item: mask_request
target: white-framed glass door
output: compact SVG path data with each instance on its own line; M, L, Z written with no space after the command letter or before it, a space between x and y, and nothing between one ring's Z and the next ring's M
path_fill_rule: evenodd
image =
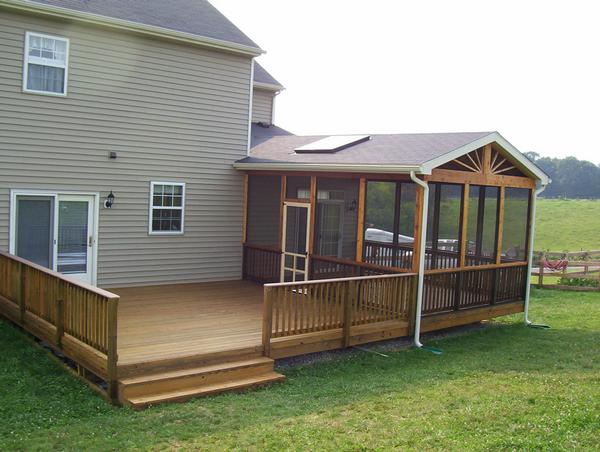
M343 201L328 201L322 200L317 203L317 223L316 227L318 236L318 254L322 256L342 257L342 250L344 203Z
M97 231L96 223L97 205L97 195L89 195L25 192L13 192L11 198L11 236L10 251L14 254L42 266L61 273L88 284L95 284Z
M282 251L280 280L283 282L304 281L308 279L308 255L310 220L310 204L306 203L289 202L285 202L284 206L283 217Z

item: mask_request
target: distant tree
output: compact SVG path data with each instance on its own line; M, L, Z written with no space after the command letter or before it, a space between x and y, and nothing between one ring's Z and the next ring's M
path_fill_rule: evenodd
M588 161L580 160L574 157L558 158L542 157L538 154L534 152L524 154L533 161L549 175L552 181L544 193L544 197L585 198L600 198L600 167Z

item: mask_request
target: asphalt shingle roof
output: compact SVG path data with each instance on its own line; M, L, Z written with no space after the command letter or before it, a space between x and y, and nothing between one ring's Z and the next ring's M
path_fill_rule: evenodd
M468 132L464 133L435 133L370 135L372 139L333 153L295 153L294 150L299 147L326 137L327 136L297 136L293 135L275 136L260 142L251 149L249 156L239 161L239 163L265 163L328 164L373 165L395 165L418 166L486 136L494 132Z
M258 45L254 42L206 0L31 0L32 2L47 5L138 23L196 35L251 47L258 49Z
M254 73L254 81L256 82L273 85L279 86L283 87L283 85L279 82L270 74L257 62L255 60Z

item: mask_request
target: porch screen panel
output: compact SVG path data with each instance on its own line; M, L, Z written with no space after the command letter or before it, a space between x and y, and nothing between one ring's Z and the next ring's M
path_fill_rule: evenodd
M310 177L306 176L286 176L286 198L291 199L299 199L310 200L310 188L311 182Z
M428 214L427 235L426 265L428 269L457 267L459 263L460 241L460 229L463 186L454 184L430 184L430 194Z
M394 235L396 192L396 182L368 181L366 189L365 228L364 241L365 245L364 256L364 261L378 265L393 266L394 262L394 254L393 252L395 240Z
M247 244L267 246L279 248L280 197L281 183L281 178L278 176L259 176L251 175L249 178L248 197L247 236Z
M505 188L504 214L503 237L501 249L502 251L501 262L520 261L525 261L527 258L527 237L529 216L530 190L518 188Z
M356 248L358 213L358 179L331 178L317 178L317 202L315 228L315 254L348 259L354 259L356 254Z
M478 186L474 185L470 187L469 196L469 205L468 218L466 222L467 232L467 236L466 265L473 266L491 264L495 262L497 233L498 201L499 193L498 187L484 186Z

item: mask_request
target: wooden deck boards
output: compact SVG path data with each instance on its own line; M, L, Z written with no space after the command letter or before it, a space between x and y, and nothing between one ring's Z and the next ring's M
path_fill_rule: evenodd
M154 286L131 288L115 288L109 290L121 296L118 315L118 365L124 365L201 354L206 354L249 347L259 347L261 343L262 309L263 294L262 286L248 281L229 281L223 282Z

